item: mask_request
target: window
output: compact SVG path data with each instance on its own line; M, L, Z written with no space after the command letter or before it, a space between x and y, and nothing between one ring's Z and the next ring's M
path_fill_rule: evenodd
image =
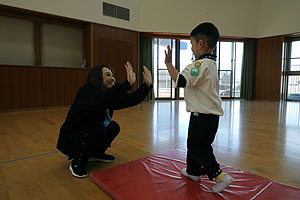
M290 66L289 71L300 71L300 40L298 41L292 41L291 44L291 49L290 62Z
M290 100L300 100L300 38L298 38L290 41L288 45L289 45L289 49L288 68L288 75L287 82L288 80L287 89L287 99Z
M191 64L194 60L193 51L192 53L190 40L180 40L180 60L179 71L181 72L187 65ZM179 97L182 98L184 97L184 90L185 89L181 88L179 90Z
M167 98L169 99L182 98L184 97L184 88L172 88L172 81L164 62L165 56L165 51L169 44L172 49L173 66L174 65L180 73L187 65L192 63L195 59L192 52L190 40L182 39L166 39L154 38L153 46L154 84L154 91L156 99ZM244 42L218 42L216 50L218 71L220 82L220 86L219 91L221 97L236 98L240 98L240 88L241 74ZM178 57L174 58L176 54ZM175 53L177 51L180 53Z
M78 28L74 28L63 26L48 24L42 24L41 35L41 56L42 66L47 66L70 67L81 67L83 60L83 30Z
M235 98L239 98L240 96L240 91L241 71L242 67L243 51L244 43L242 42L224 42L220 41L222 42L218 42L216 50L217 54L217 62L219 77L219 93L221 97Z
M79 22L76 20L69 21L57 20L57 16L53 21L50 16L45 19L38 14L34 16L27 17L27 13L22 13L22 12L14 14L14 11L11 17L3 16L0 15L0 64L5 65L23 65L32 66L36 65L40 66L69 67L83 67L84 62L83 55L85 42L84 35L86 38L87 30L84 29L85 22Z
M34 28L33 22L25 20L13 18L8 17L0 16L0 64L23 65L34 65L35 60L34 43L34 36L33 32Z
M162 39L156 38L155 37L153 46L154 54L153 52L154 58L153 56L154 63L153 61L154 69L153 67L154 77L154 91L155 97L156 99L165 98L175 98L175 88L172 87L172 81L164 62L165 58L165 49L166 51L169 44L172 50L172 57L173 61L171 62L175 63L175 39Z

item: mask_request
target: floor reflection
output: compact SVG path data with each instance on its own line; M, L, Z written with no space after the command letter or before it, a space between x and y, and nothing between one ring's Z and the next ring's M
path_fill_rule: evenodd
M279 111L279 115L278 120L281 125L289 126L300 127L300 103L298 102L281 102L280 104Z
M255 169L258 173L267 174L272 172L286 174L286 169L298 174L294 179L300 182L300 174L298 173L300 164L300 123L299 119L300 107L300 102L267 102L236 100L223 100L224 116L220 117L219 129L213 145L216 156L220 161L250 171ZM151 122L153 127L152 141L153 149L163 146L167 148L178 148L186 151L186 142L189 119L190 114L186 110L185 101L153 101L153 109Z

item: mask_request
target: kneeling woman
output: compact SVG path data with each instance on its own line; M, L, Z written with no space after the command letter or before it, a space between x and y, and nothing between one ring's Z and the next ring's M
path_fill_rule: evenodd
M57 148L68 157L72 161L69 168L73 175L80 178L87 177L88 173L86 169L86 163L90 161L114 162L115 158L111 155L106 154L105 152L121 130L117 122L110 120L112 119L113 111L137 105L143 101L152 87L152 80L151 73L145 66L144 69L143 75L145 82L138 89L131 93L127 93L127 92L135 82L136 78L131 65L128 61L125 66L127 74L127 80L120 84L115 84L115 80L112 69L108 66L103 65L95 67L88 73L86 84L80 88L63 124L61 127L57 145Z

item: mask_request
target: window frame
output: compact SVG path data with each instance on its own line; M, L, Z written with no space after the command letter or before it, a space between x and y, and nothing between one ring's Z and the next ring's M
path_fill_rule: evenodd
M27 65L31 67L33 66L38 67L60 67L58 66L41 66L41 28L42 24L50 24L82 29L83 33L83 40L82 38L83 46L83 58L87 60L87 64L88 64L87 68L91 68L93 58L91 54L90 44L91 38L91 23L86 21L68 18L39 12L27 10L23 9L4 5L0 5L0 16L8 17L18 19L27 20L33 22L34 26L33 34L34 50L34 65ZM76 67L66 67L69 68L80 68L80 66ZM6 64L0 64L2 66L9 66ZM15 66L26 66L24 65L12 65Z
M221 65L220 67L221 52L220 50L218 51L219 55L217 55L217 66L219 78L221 72L230 72L230 92L229 96L222 96L220 95L222 99L239 99L241 98L237 96L233 96L234 92L235 94L235 89L232 88L236 88L236 75L237 55L237 43L245 43L245 41L237 40L232 40L224 39L226 40L222 40L218 41L217 45L214 51L214 54L217 54L217 48L221 49L220 48L221 46L221 42L230 42L231 44L231 69L220 69Z
M289 93L288 95L289 87L289 77L294 76L300 76L300 70L298 71L292 71L290 70L291 64L291 60L295 58L291 58L292 50L292 42L296 41L300 41L300 35L296 35L296 36L286 38L286 45L283 50L287 51L285 61L285 70L282 70L286 72L285 75L284 79L283 77L284 84L282 84L283 89L284 93L283 92L284 96L283 99L289 101L300 101L300 97L299 99L293 99L289 98ZM296 58L300 60L300 57L298 57Z

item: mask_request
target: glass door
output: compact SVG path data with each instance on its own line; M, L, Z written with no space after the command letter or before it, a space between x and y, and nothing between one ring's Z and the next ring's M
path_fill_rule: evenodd
M180 59L179 70L180 72L188 65L192 63L194 60L194 58L193 53L191 49L191 45L190 40L180 40L180 56L179 61ZM179 98L183 98L184 96L184 90L183 88L179 88Z
M172 81L164 62L165 56L165 50L167 50L167 46L170 45L172 52L172 62L175 67L181 72L186 66L194 61L194 57L191 49L191 45L190 40L186 39L170 39L154 38L153 45L153 59L154 87L155 99L176 99L184 97L184 89L182 88L176 89L172 87ZM216 50L217 58L217 62L220 85L219 91L221 97L234 98L240 98L240 86L242 63L243 52L244 42L218 42Z
M154 60L153 64L154 68L153 67L154 75L154 90L155 98L158 99L174 99L175 97L175 88L172 87L172 81L167 69L167 68L164 62L165 58L165 49L166 51L169 44L172 50L172 63L175 64L175 39L166 39L154 38L153 53L154 57L153 60Z
M217 62L219 77L220 84L219 85L219 93L221 97L234 98L239 98L240 96L240 89L241 71L242 67L243 49L244 43L242 42L219 42L218 41L216 53L217 51Z
M296 40L292 41L289 43L290 47L289 60L288 75L287 82L288 80L287 89L287 99L290 100L300 100L300 40L299 38Z

